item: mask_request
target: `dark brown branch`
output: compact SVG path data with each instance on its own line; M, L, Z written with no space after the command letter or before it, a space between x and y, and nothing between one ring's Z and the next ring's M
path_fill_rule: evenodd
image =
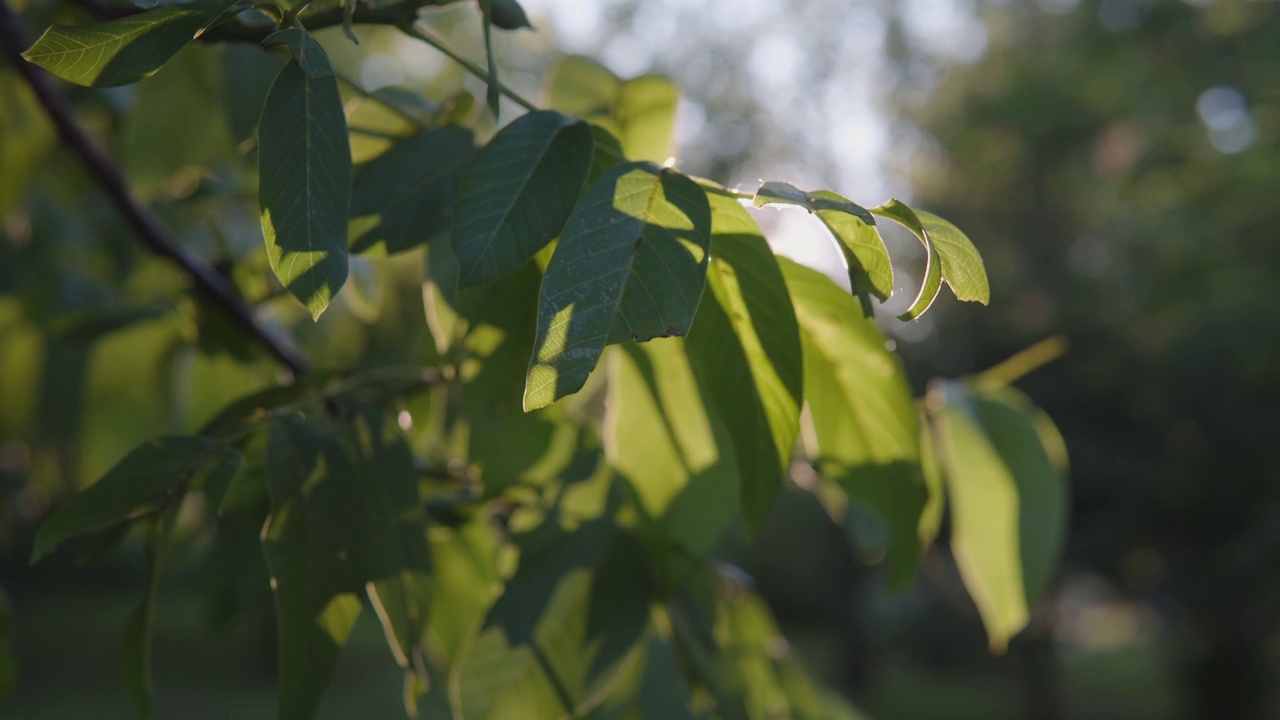
M99 148L78 123L70 107L58 93L45 72L22 57L21 53L28 45L25 30L20 19L5 0L0 0L0 47L14 68L28 84L57 128L64 142L79 156L86 168L108 195L135 234L150 251L175 263L247 334L259 343L296 377L306 372L306 360L258 323L251 309L227 280L197 256L177 244L153 213L131 194L124 175L113 161Z

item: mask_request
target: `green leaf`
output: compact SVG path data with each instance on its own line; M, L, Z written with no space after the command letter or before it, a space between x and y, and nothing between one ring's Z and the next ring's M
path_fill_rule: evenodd
M358 565L363 558L359 540L366 530L353 465L334 436L295 415L273 420L268 431L266 464L270 515L262 533L263 550L270 570L275 599L279 641L279 719L284 720L312 718L342 649L361 611L365 572Z
M355 168L350 211L350 247L353 252L363 252L381 243L388 254L403 252L423 244L434 234L443 232L449 227L457 187L474 151L472 135L468 130L454 126L446 126L438 129L422 131L397 143L381 155Z
M965 384L953 381L942 384L930 392L929 406L937 429L939 448L951 510L952 531L951 546L964 581L986 626L992 650L1002 652L1010 638L1027 624L1030 605L1051 576L1063 544L1068 506L1064 469L1053 460L1053 440L1042 433L1046 418L1023 396L1010 388L978 393Z
M506 30L513 30L532 27L524 10L516 0L491 0L490 7L490 18L493 26Z
M226 98L219 58L210 48L194 46L181 51L168 63L169 70L138 84L131 113L125 114L121 162L135 191L148 195L160 189L165 181L176 172L188 168L204 168L234 153L227 114L210 110L226 105Z
M496 58L493 49L491 27L494 21L493 14L493 6L494 0L478 0L482 15L483 37L487 61L487 103L495 119L499 119L499 112L501 89Z
M724 422L707 400L695 377L681 339L673 338L640 345L625 345L615 351L611 362L605 436L606 454L612 467L631 485L646 522L641 530L650 530L662 542L676 545L693 557L705 557L735 516L739 500L739 459ZM678 580L679 568L665 567L661 576L662 586L670 591Z
M679 88L666 77L658 75L644 75L625 81L592 59L579 56L567 56L553 67L548 77L547 94L551 108L585 119L618 139L626 158L664 163L675 153L674 138L675 116L679 98Z
M756 207L772 204L788 204L800 206L817 216L837 240L847 264L852 290L855 295L874 295L882 300L889 298L893 290L893 273L888 252L875 226L875 221L870 212L836 193L826 190L804 192L786 182L771 181L763 184L756 194L754 201Z
M706 390L709 405L727 426L740 475L742 507L748 529L755 531L762 525L787 474L797 438L800 406L803 401L803 358L795 313L787 287L773 253L753 219L736 199L713 193L708 195L712 211L713 245L707 280L712 295L701 303L686 345L701 387Z
M288 45L295 60L284 65L268 93L259 128L259 195L262 227L272 269L288 291L305 304L313 317L318 319L347 277L347 222L351 192L352 166L345 119L336 79L323 50L307 33L293 27L271 35L264 43Z
M466 649L451 678L451 695L456 717L472 720L517 718L554 720L580 716L603 701L636 660L650 611L644 553L634 539L605 521L596 521L567 533L557 525L544 526L522 538L520 566L489 613L478 637Z
M592 162L593 137L589 125L551 111L539 111L526 114L506 126L478 153L459 186L455 207L451 243L460 263L460 282L466 286L492 282L517 269L560 234L580 195Z
M958 299L964 301L975 301L985 305L989 302L990 296L989 284L982 258L968 237L954 225L948 221L927 211L915 210L915 214L921 222L938 254L942 277L952 289Z
M34 540L32 562L36 561L62 542L77 535L106 528L121 522L144 516L161 509L181 495L192 481L200 477L234 473L240 462L239 454L215 440L201 437L171 436L149 441L130 452L101 479L54 510L42 524Z
M918 419L906 376L897 358L886 347L886 338L861 311L856 301L821 273L780 258L799 324L804 353L804 391L816 435L818 468L823 475L838 482L849 496L877 510L889 524L889 570L891 586L902 588L914 579L918 550L918 523L927 497L921 474Z
M928 310L940 292L943 278L940 260L937 249L931 241L930 236L919 218L912 209L894 198L883 205L870 209L873 214L890 219L909 229L923 244L926 254L925 276L918 294L907 311L899 316L902 320L915 319Z
M28 60L73 83L99 87L119 86L135 82L157 71L170 58L210 26L230 16L247 5L242 0L219 0L166 6L104 23L80 26L51 26L23 56Z
M152 617L162 575L163 560L178 512L178 504L174 503L158 515L148 517L145 557L146 582L143 599L131 615L125 630L122 645L122 670L126 686L133 697L140 716L149 717L153 708L152 661Z
M366 590L398 664L425 679L426 667L422 646L427 626L431 597L431 556L413 456L400 431L373 408L366 408L352 421L359 451L358 466L364 480L360 484L366 510L365 565L368 581Z
M685 335L689 330L704 287L710 240L710 210L704 191L688 178L648 163L627 163L610 169L586 192L570 218L544 276L539 298L537 335L525 385L524 408L528 410L543 407L581 388L607 343Z

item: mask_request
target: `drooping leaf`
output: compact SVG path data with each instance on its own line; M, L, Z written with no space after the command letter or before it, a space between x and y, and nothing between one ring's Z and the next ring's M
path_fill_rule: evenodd
M259 196L262 226L271 267L281 282L317 319L347 279L347 221L351 195L352 165L344 114L335 76L323 49L304 31L292 27L269 36L264 44L285 44L293 54L293 62L285 63L268 94L259 127Z
M788 183L776 181L763 183L753 200L756 207L778 203L800 206L817 216L836 239L846 260L851 286L855 295L864 296L871 294L883 300L889 297L893 290L893 273L888 252L875 226L875 220L870 212L836 193L826 190L805 192Z
M133 698L140 716L149 718L153 707L152 664L152 617L161 579L165 554L178 512L178 505L172 504L159 514L148 518L145 557L146 582L143 598L130 617L124 633L121 663L125 684Z
M501 130L476 156L458 188L451 239L459 264L462 285L490 283L517 269L560 234L579 197L591 166L593 141L589 125L551 111L528 112Z
M952 223L932 213L921 210L914 211L929 235L931 243L937 250L942 277L952 289L958 299L964 301L975 301L985 305L989 302L990 296L989 284L982 258L970 239Z
M873 214L890 219L909 229L921 242L925 248L926 258L925 276L918 294L907 311L899 316L902 320L915 319L927 311L939 294L943 281L940 261L938 253L921 221L911 208L896 199L892 199L886 203L870 210Z
M133 83L157 71L170 58L210 26L229 17L248 5L242 0L215 0L175 5L169 5L104 23L79 26L52 26L23 54L27 59L66 80L83 85L106 87Z
M169 436L149 441L130 452L101 479L54 510L41 525L33 543L32 560L37 560L65 540L84 533L104 529L121 522L156 512L181 495L192 481L200 477L234 473L240 462L240 454L215 440L203 437Z
M586 192L570 218L544 276L538 304L538 330L526 380L524 402L525 410L543 407L581 388L607 343L687 335L704 288L710 235L710 210L704 191L688 178L648 163L627 163L610 169Z
M365 530L360 496L352 462L334 436L296 416L286 416L272 421L267 440L267 486L272 512L262 532L263 550L271 573L279 637L279 720L302 720L313 716L342 649L361 611L366 572L359 565L363 557L359 541Z
M1041 416L1024 396L1008 388L979 393L963 383L953 381L942 384L930 392L930 409L937 429L939 449L951 511L952 549L962 576L985 624L993 651L1002 652L1010 638L1027 624L1030 605L1048 580L1064 539L1067 505L1063 469L1056 465L1040 430Z
M627 159L664 163L674 155L674 138L675 116L679 98L679 89L670 79L659 75L644 75L624 81L592 59L579 56L567 56L558 62L548 75L547 94L550 107L586 120L617 138Z
M686 344L700 387L705 390L710 405L726 425L737 460L743 512L749 529L757 530L766 518L789 467L796 441L802 393L803 363L799 332L789 292L774 255L753 219L736 199L710 192L713 243L707 283L712 296L703 298Z
M426 667L422 645L426 631L432 591L430 550L427 540L427 531L412 454L403 436L374 408L364 408L352 421L359 451L358 466L364 479L360 484L367 519L364 554L367 579L366 591L382 625L389 645L398 664L425 679Z
M886 347L886 338L862 313L856 301L822 274L784 259L779 259L796 311L804 353L804 392L816 433L818 468L823 475L836 481L853 498L877 510L889 524L889 584L902 588L914 578L918 549L918 523L927 495L921 474L918 421L907 378L897 358Z
M422 131L397 143L381 155L355 168L350 211L350 247L353 252L363 252L381 243L388 253L398 253L418 246L449 227L457 187L463 171L473 154L472 137L470 131L454 126L446 126L438 129Z
M557 526L539 528L523 539L520 566L487 616L481 632L466 649L451 678L451 696L457 718L480 720L518 717L527 719L578 717L603 701L636 658L649 613L649 592L645 578L645 556L635 540L606 521L596 521L568 533Z

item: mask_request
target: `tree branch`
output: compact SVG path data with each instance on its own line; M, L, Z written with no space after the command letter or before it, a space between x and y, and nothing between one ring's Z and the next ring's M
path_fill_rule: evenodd
M0 0L0 47L14 68L25 80L58 130L63 140L80 158L86 168L108 195L140 241L152 252L176 264L247 334L259 343L296 377L306 372L307 361L293 349L267 331L255 318L252 310L228 281L197 256L177 244L153 213L133 196L120 169L94 142L78 123L70 107L58 93L45 72L22 57L21 53L28 45L25 30L20 19L5 0Z

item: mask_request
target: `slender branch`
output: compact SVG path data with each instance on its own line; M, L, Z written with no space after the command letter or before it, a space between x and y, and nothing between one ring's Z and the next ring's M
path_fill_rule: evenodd
M69 105L58 93L45 72L22 57L21 52L28 44L21 20L5 0L0 0L0 46L14 68L25 80L58 130L63 140L80 158L86 168L110 198L140 241L152 252L175 263L247 334L258 342L295 376L303 375L308 367L305 359L258 323L251 309L227 280L199 257L177 244L155 215L132 194L120 169L95 143L78 123Z
M471 74L487 83L491 81L487 71L459 54L451 48L440 38L413 23L405 23L398 26L404 33L429 45L459 64ZM499 81L498 86L500 92L519 105L530 112L537 111L539 108Z

